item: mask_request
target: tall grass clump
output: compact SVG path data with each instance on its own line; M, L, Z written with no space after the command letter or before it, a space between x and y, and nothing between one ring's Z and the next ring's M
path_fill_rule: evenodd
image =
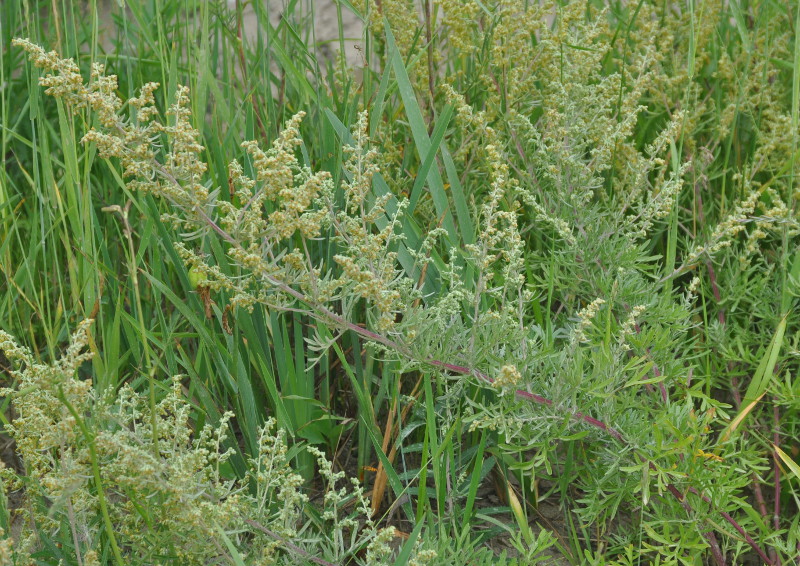
M115 8L110 41L99 32L99 5L90 5L88 30L76 5L5 8L2 114L21 101L25 118L5 121L0 224L5 288L0 300L6 431L12 441L2 518L7 562L117 563L518 564L789 564L800 558L797 345L800 266L795 168L800 109L800 9L771 2L548 2L448 0L336 3L340 49L346 49L345 12L363 25L358 68L316 58L315 3L288 3L277 25L262 4L155 1ZM248 37L245 17L257 24Z

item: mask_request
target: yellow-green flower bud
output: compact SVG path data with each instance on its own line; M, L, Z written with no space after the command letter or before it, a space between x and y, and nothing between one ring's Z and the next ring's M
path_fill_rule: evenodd
M205 278L204 274L200 270L193 266L189 271L188 275L190 284L193 289L197 289L201 281Z

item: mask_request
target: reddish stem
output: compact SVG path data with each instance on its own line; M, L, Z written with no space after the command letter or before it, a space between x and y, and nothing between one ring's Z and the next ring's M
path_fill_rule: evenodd
M271 276L265 276L266 281L291 296L317 310L321 318L325 318L366 338L387 346L414 360L413 354L404 345L349 321L329 309L309 298L286 283ZM473 375L488 383L495 382L492 378L479 370L434 359L428 359L423 361L429 365L464 375ZM601 421L576 410L571 417L606 432L625 446L631 446L620 432ZM739 532L748 543L769 566L775 566L774 562L768 558L757 544L727 512L719 511L720 515ZM235 247L242 249L241 244L211 219L202 208L196 207L194 211L221 237ZM552 406L553 401L542 396L522 390L515 390L515 396L543 405ZM687 509L688 503L678 489L670 484L669 490ZM716 561L718 557L715 548L716 540L712 532L704 534L709 543ZM179 184L175 178L161 167L162 172L175 183ZM692 488L688 489L710 503L712 501ZM648 461L651 469L655 469L655 465L642 455L638 456L644 461Z
M717 511L745 540L764 561L768 565L775 566L775 562L768 557L755 541L746 532L731 515L723 510ZM579 420L604 431L625 445L630 445L620 432L601 421L578 411L572 413L572 418ZM489 383L494 383L493 379L484 373L470 368L436 360L428 360L427 364L467 375L473 375ZM537 403L549 406L553 406L553 401L542 396L516 389L515 393L517 397L530 400ZM724 560L713 532L703 534L708 541L717 564L725 564ZM672 483L667 486L670 492L682 505L688 511L693 510L682 494ZM701 493L691 486L688 490L713 506L711 499ZM649 468L656 470L655 464L640 454L639 457L644 461L648 461Z
M724 556L722 553L715 535L712 530L702 533L704 538L708 541L715 563L719 566L725 566L725 561ZM667 484L667 490L678 500L689 515L693 514L693 509L684 496L677 488L674 484ZM649 465L651 469L655 469L654 463L650 462Z
M658 383L662 401L664 403L666 403L668 399L668 395L663 381L659 381ZM653 368L654 374L656 377L660 377L661 373L658 367L654 361ZM648 351L649 354L649 348Z
M759 555L763 559L765 563L771 566L776 566L775 564L746 532L731 515L724 511L717 511L745 540ZM700 493L695 487L690 487L689 491L711 505L713 505L712 500L707 496Z
M721 295L716 280L716 274L710 259L706 261L706 265L709 275L709 280L714 298L719 305L721 300ZM718 313L718 319L721 324L725 326L726 320L724 309L720 307Z

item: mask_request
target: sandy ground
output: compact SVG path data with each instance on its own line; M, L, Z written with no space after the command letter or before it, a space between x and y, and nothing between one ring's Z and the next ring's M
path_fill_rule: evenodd
M339 31L337 7L337 2L330 0L306 0L298 3L300 9L292 16L296 18L310 15L314 18L314 31L318 55L327 58L335 57L339 47ZM341 11L343 35L346 40L345 45L345 54L349 65L356 66L360 63L360 56L355 46L361 41L363 25L359 18L342 5ZM277 26L284 15L288 0L263 0L263 4L267 7L272 25ZM252 4L248 4L244 11L244 34L248 39L256 36L258 26ZM236 0L227 0L229 7L235 10Z
M278 26L282 17L288 17L294 23L312 17L314 21L314 36L307 39L309 44L316 44L318 57L334 59L340 47L337 2L333 0L302 0L297 3L292 14L285 13L290 0L260 0L266 8L273 28ZM341 15L346 59L349 66L358 67L361 63L361 56L356 47L361 42L363 27L361 20L346 7L341 5ZM246 40L254 41L258 32L258 25L254 5L258 0L247 2L241 0L240 4L244 5L243 14L243 34ZM103 0L98 3L99 21L109 23L113 22L112 15L120 10L118 0ZM102 45L109 51L113 50L112 38L101 30ZM232 13L236 10L237 0L225 0ZM295 29L306 28L296 25Z

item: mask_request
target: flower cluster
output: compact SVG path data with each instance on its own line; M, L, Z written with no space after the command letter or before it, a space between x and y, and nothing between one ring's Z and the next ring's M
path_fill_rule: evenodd
M191 422L192 406L184 399L181 376L173 378L173 387L157 405L155 416L143 398L126 385L114 397L98 398L89 380L78 378L80 368L92 355L86 351L91 320L79 324L63 357L50 365L35 362L30 351L18 345L10 335L0 331L0 349L11 362L15 387L1 390L0 394L12 397L16 416L7 428L27 469L24 478L7 469L1 470L6 489L22 490L25 501L17 510L21 531L18 544L7 538L0 541L0 564L27 563L27 556L39 547L41 532L53 533L65 528L84 564L94 564L108 538L123 557L146 562L170 555L184 564L204 564L225 559L229 552L226 540L236 540L239 551L256 563L273 564L286 551L306 553L308 535L303 527L303 509L309 498L302 492L303 480L292 468L284 430L275 431L274 419L261 428L257 455L251 459L244 480L227 479L222 471L234 451L227 433L231 413L196 431ZM391 529L379 530L371 519L371 508L359 482L353 478L351 492L336 486L345 473L336 472L320 450L310 448L328 485L321 516L333 527L336 535L328 539L331 557L342 560L368 545L377 565L394 533ZM346 513L346 504L355 500L355 512Z

